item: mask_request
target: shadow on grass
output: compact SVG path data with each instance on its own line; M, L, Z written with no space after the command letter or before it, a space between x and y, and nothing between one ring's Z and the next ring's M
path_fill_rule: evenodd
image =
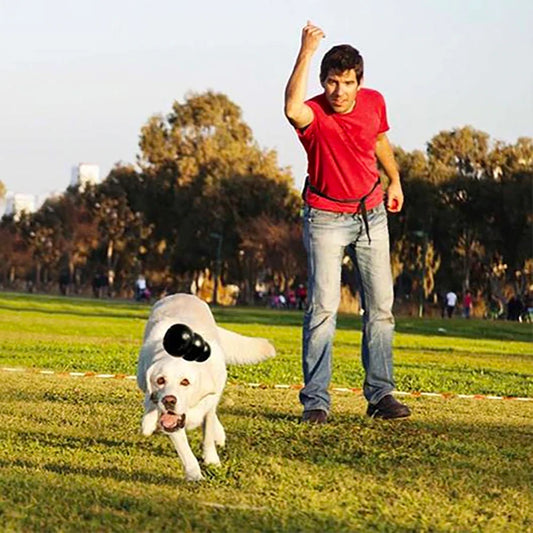
M147 319L150 310L149 306L121 300L96 300L65 297L61 298L42 295L35 295L3 293L0 308L6 311L41 313L53 315L67 315L85 317L132 319ZM509 340L527 342L533 342L533 324L522 324L514 322L470 319L410 318L396 317L396 332L401 333L442 337L454 337L487 340ZM301 327L303 319L303 312L295 310L280 310L263 307L214 307L213 312L217 321L226 324L253 324L271 326ZM360 331L362 326L361 316L342 314L338 316L337 326L338 330L351 330ZM71 306L65 309L53 309L52 305Z
M395 331L401 333L415 335L443 337L444 338L454 337L481 340L508 340L526 342L533 342L533 325L501 321L454 319L450 320L434 318L409 318L397 317ZM213 313L218 322L229 324L258 324L274 326L287 326L301 328L303 321L303 312L291 310L277 310L265 308L246 308L216 308ZM362 331L362 320L359 316L344 314L339 314L337 322L337 329L345 331Z
M59 316L93 317L95 318L110 319L140 319L147 320L149 313L149 308L143 309L143 312L135 313L111 313L94 310L81 311L83 310L55 309L49 309L41 307L31 308L23 308L1 304L0 305L0 310L22 313L29 313L36 314L40 313L48 315Z
M54 468L46 467L45 471L60 474L57 478L27 472L0 481L5 512L0 523L11 526L7 530L20 531L191 531L229 532L238 531L269 533L304 531L334 531L339 533L355 531L353 520L336 518L320 510L302 509L293 506L284 508L241 504L221 503L211 495L204 500L196 484L187 484L190 489L184 487L185 482L172 484L175 489L178 485L181 489L172 493L166 490L162 496L155 486L149 493L136 494L122 487L84 486L83 480L75 479L74 483ZM361 510L360 516L369 515L368 524L380 524L380 530L397 530L397 523L392 517L380 516L368 510ZM20 496L21 484L32 502L31 506L21 502ZM33 470L35 466L29 462L18 465ZM69 502L68 512L64 508L64 502ZM359 516L357 522L362 523Z
M251 447L258 456L282 457L326 467L330 464L345 465L362 474L389 478L392 471L398 483L412 483L414 477L432 475L443 483L459 481L472 486L472 490L507 487L528 491L532 477L528 472L529 450L532 434L531 427L518 426L500 421L496 423L455 423L448 421L423 421L412 419L393 421L373 420L361 415L334 414L326 426L301 424L300 417L290 413L268 409L250 415L250 410L231 407L220 410L233 417L232 439L240 441L238 446Z
M17 467L34 470L38 468L49 472L53 472L62 476L70 475L77 475L86 476L95 479L111 479L117 481L137 482L160 486L165 485L173 487L185 482L181 466L178 457L174 453L176 464L176 476L138 471L129 472L120 467L98 467L74 466L70 464L59 462L38 463L30 460L15 459L8 461L0 459L0 468L8 468Z

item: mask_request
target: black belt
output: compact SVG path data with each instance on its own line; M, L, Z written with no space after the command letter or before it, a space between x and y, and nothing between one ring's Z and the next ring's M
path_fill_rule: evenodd
M366 208L366 201L380 183L380 178L378 177L371 190L361 198L351 199L338 199L330 196L320 191L315 187L309 183L309 176L307 176L302 194L303 199L305 200L305 196L308 189L315 194L319 196L334 202L350 204L356 203L360 203L360 209L369 243L371 245L371 240L369 231L368 216L369 211Z

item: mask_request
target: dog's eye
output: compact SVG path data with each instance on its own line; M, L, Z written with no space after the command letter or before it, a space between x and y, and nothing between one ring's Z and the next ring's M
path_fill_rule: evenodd
M190 381L186 378L184 378L180 383L180 385L185 386L186 386L190 385Z
M156 383L159 385L164 385L165 383L165 378L163 377L159 377L158 379L157 377Z

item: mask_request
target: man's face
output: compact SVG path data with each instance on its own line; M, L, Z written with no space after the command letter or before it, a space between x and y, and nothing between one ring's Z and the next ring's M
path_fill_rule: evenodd
M357 81L355 70L351 69L340 73L332 70L330 70L326 78L322 83L326 97L334 112L343 114L351 111L355 105L356 95L360 87Z

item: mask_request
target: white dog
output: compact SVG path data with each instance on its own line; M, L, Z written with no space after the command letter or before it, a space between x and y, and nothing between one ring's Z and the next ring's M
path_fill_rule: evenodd
M145 394L145 411L142 421L142 433L149 436L158 428L169 436L182 462L187 480L201 480L202 476L199 464L189 445L185 430L203 426L203 457L205 464L221 464L215 446L223 446L225 442L225 432L215 412L226 382L226 364L242 364L259 362L275 355L274 347L265 339L246 337L218 327L207 304L195 296L184 294L178 294L162 299L153 306L145 331L143 345L139 355L137 371L137 384Z

